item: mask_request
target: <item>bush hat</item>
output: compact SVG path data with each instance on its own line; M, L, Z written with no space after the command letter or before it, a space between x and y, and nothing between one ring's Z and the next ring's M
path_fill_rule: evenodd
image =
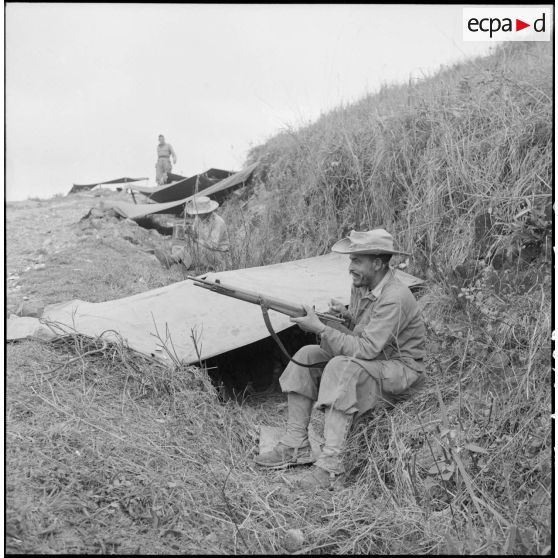
M358 232L354 230L350 232L349 236L342 239L335 243L332 248L332 252L347 254L390 254L411 255L408 253L393 249L393 236L383 229L372 229L374 230Z
M186 202L185 206L185 210L189 215L202 214L209 213L215 210L219 205L219 203L210 199L209 197L203 196L198 196Z

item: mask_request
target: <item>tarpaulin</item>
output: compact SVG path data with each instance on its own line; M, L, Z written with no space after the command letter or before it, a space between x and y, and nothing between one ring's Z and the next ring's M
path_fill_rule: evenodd
M6 341L12 341L27 338L37 338L45 340L50 340L56 337L56 333L48 327L40 322L39 318L31 317L21 317L11 314L6 323Z
M161 203L176 201L181 200L195 194L197 183L198 193L202 191L222 180L227 178L233 174L233 172L211 168L203 173L188 178L178 175L170 174L171 183L160 186L154 188L150 187L134 186L133 189L147 196L153 201Z
M229 189L243 184L248 181L254 171L258 165L258 163L254 163L246 168L219 182L205 189L202 195L217 197L216 194Z
M146 216L159 213L172 214L176 215L181 213L186 202L194 197L193 195L186 198L175 201L164 203L135 204L131 203L113 200L104 200L105 207L111 207L124 217L132 219L139 219ZM208 187L203 191L203 195L216 197L216 195L233 187L241 185L247 181L255 169L258 163L256 163L239 172L232 175ZM141 192L144 189L135 187L133 188Z
M105 185L125 183L135 182L145 180L148 178L135 178L123 177L119 178L102 182L99 182L91 184L83 184L81 185L77 184L73 184L72 188L69 192L69 194L76 193L89 190L97 186L101 185Z
M188 363L195 363L198 359L193 337L197 340L201 358L206 359L252 343L269 336L259 306L224 296L196 286L189 280L121 299L100 303L91 303L77 300L47 307L42 318L66 325L87 336L98 336L110 330L119 334L132 349L171 363L163 348L165 343L178 358ZM327 255L266 266L206 274L209 280L220 279L224 283L298 303L314 305L317 311L325 311L332 296L348 304L352 280L348 272L349 258L345 255L332 253ZM274 329L279 332L293 325L288 316L270 310L270 316ZM396 275L410 287L422 284L421 280L397 269Z
M181 213L186 200L179 200L174 202L162 203L157 203L137 204L109 199L104 199L103 204L104 208L112 208L120 215L126 218L137 219L158 213L173 214L177 215Z

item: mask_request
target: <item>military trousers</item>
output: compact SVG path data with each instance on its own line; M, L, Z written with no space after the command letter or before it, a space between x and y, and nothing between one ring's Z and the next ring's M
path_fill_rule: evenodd
M157 161L155 168L156 168L156 181L159 186L168 182L168 173L170 173L172 169L172 165L168 157L160 157Z
M331 407L344 413L360 415L383 403L393 404L397 397L404 393L419 380L422 380L422 374L410 368L398 360L373 360L367 361L345 356L334 356L316 345L308 345L303 347L294 355L294 359L306 364L328 361L326 368L308 368L289 362L279 380L283 392L299 393L315 402L315 407L322 410Z

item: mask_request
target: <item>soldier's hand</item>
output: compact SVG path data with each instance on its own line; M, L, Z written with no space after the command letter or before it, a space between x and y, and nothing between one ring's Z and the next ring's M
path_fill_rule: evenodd
M343 317L346 317L347 313L347 311L344 304L340 301L336 299L331 299L329 305L329 310L330 312L339 314Z
M306 316L295 318L290 318L291 322L297 323L302 330L317 334L322 333L326 326L320 321L315 312L311 307L307 305L303 305L306 312Z

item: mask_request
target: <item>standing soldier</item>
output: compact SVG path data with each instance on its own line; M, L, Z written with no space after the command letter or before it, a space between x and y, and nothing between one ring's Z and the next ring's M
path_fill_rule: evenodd
M162 185L168 182L168 174L173 169L170 161L171 155L173 160L173 164L176 164L177 157L173 148L169 143L166 143L163 135L159 135L159 143L157 147L157 153L158 157L156 165L156 181L158 185Z

